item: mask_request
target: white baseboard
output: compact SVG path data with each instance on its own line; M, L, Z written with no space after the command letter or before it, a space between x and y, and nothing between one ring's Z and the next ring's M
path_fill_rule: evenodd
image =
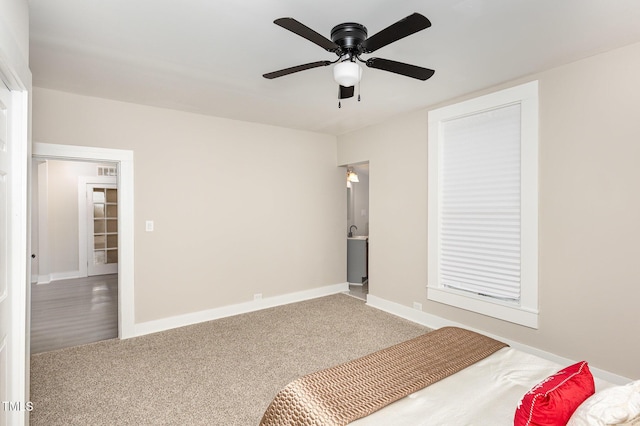
M437 316L393 302L387 300L368 293L367 298L367 305L371 306L378 309L408 320L425 326L432 329L437 329L446 326L454 326L464 328L468 328L461 324L453 322Z
M348 283L341 283L283 295L263 298L259 300L255 300L187 314L134 324L134 337L199 323L269 308L349 291Z
M51 274L44 274L42 275L32 275L32 283L38 284L47 284L51 282Z
M498 336L492 334L485 331L481 330L437 316L369 294L367 297L367 305L419 324L420 324L432 329L436 329L447 326L453 326L467 329L487 336L505 343L514 348L563 365L570 365L581 360L573 360L530 346ZM632 379L599 369L589 365L590 370L594 376L613 384L621 385L631 382Z
M87 276L79 271L68 271L66 272L57 272L48 274L38 275L32 278L32 282L35 282L37 284L48 284L54 281L70 279L83 278Z

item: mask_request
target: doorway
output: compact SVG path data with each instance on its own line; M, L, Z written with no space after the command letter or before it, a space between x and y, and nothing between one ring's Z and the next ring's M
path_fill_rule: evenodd
M118 338L124 339L136 336L134 317L134 229L133 223L134 213L133 203L134 199L134 187L133 183L134 171L133 151L114 149L81 146L40 143L33 143L33 159L42 160L63 160L108 163L117 165L118 210L118 289L117 294ZM32 225L36 226L37 221L32 221Z
M33 158L32 234L31 337L31 353L37 353L118 337L118 268L117 172L117 164L82 161Z
M349 283L349 295L366 300L369 289L369 162L347 165L347 279Z

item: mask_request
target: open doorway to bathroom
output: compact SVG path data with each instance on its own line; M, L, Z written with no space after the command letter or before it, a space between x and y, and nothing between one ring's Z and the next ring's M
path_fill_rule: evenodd
M347 267L347 279L349 283L349 295L366 300L369 288L369 169L369 162L347 165Z

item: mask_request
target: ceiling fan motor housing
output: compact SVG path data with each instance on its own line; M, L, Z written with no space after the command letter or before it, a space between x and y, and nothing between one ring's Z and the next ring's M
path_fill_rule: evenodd
M331 32L332 41L340 47L343 53L347 53L351 56L360 54L361 45L367 38L367 30L365 26L357 23L343 23L334 27Z

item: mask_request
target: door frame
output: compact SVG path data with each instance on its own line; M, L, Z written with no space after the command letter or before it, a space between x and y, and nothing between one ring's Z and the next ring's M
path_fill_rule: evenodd
M24 409L28 401L29 393L29 335L30 269L27 261L30 250L30 189L29 185L30 165L28 160L31 152L30 135L31 91L31 75L27 67L20 67L0 48L0 84L5 84L10 91L12 112L11 117L11 137L12 145L10 154L10 182L7 188L9 199L7 213L11 222L11 229L7 239L7 255L0 261L7 263L7 297L11 307L8 317L8 332L6 344L8 369L6 395L11 402L20 402L22 409L3 413L10 424L25 425L28 421L28 409ZM0 24L0 36L6 36Z
M116 163L118 167L117 180L119 202L118 206L119 228L118 253L118 327L120 340L135 337L134 281L134 170L133 151L125 150L34 142L32 156L38 159L48 159Z

